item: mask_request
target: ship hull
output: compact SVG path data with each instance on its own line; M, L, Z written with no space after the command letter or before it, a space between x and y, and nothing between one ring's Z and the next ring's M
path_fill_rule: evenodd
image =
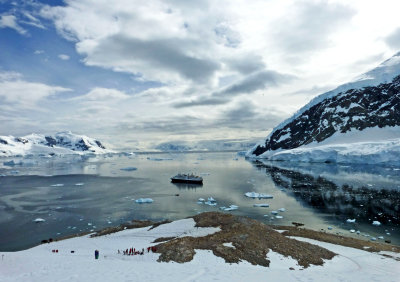
M203 184L203 181L201 180L184 179L172 178L171 178L171 182L174 183L179 183L196 184Z

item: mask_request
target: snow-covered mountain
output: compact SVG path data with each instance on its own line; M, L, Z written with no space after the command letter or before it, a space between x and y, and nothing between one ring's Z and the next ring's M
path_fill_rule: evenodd
M59 132L53 136L36 134L32 134L22 137L4 136L0 136L0 157L24 155L57 154L77 154L92 153L99 154L112 152L110 150L106 149L101 142L83 135L77 135L70 132Z
M376 68L362 75L352 82L340 86L333 90L316 97L292 116L276 127L265 140L253 147L246 155L252 158L264 158L274 160L357 163L400 163L400 52Z

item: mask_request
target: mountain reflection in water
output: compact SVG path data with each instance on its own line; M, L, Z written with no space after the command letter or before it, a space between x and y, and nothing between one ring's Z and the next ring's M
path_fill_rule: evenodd
M384 225L391 226L398 226L400 222L399 216L400 212L400 180L398 168L371 166L348 166L313 164L301 164L298 166L282 162L263 162L257 161L252 163L261 170L265 170L266 174L270 175L275 185L304 204L323 213L335 214L338 219L343 220L356 218L357 223L365 223L370 224L374 221L378 221Z

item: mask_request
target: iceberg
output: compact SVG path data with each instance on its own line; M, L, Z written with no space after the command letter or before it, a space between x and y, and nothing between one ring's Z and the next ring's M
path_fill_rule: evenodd
M373 220L372 225L376 226L380 226L382 224L378 221L374 221Z
M141 203L139 204L146 203L153 203L153 199L149 198L140 198L134 201L137 203Z
M33 221L37 223L44 222L45 222L45 219L39 218L37 218Z
M265 194L254 192L246 192L244 195L247 197L252 198L267 199L271 199L274 197L271 195Z

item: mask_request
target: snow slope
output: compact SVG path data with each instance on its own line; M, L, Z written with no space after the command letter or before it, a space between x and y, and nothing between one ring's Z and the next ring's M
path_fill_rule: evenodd
M274 160L314 162L363 163L398 163L400 136L400 52L376 68L359 77L352 82L343 85L333 90L316 97L292 116L273 129L266 139L255 146L247 152L246 157Z
M242 262L238 264L227 264L222 258L214 256L211 251L197 250L193 260L187 263L181 264L172 262L168 263L160 263L156 261L159 255L151 252L143 255L127 256L117 253L118 249L134 248L141 249L156 244L150 243L158 237L189 236L197 237L218 232L220 228L196 228L194 219L184 219L167 224L161 225L151 230L147 227L138 229L131 229L100 237L91 238L87 236L75 238L43 245L19 252L1 253L2 259L0 265L0 281L12 282L17 281L39 281L43 282L64 281L210 281L348 281L397 281L400 274L400 262L384 256L341 246L304 239L310 242L321 246L339 254L330 261L325 262L324 266L312 266L301 271L295 260L270 251L267 256L272 261L269 268L254 266L246 262ZM99 250L100 256L99 260L94 260L94 250ZM58 253L52 253L54 249L58 249ZM288 270L291 266L295 270Z
M331 137L319 143L315 142L307 145L292 149L287 150L267 151L258 157L260 158L275 161L306 162L352 163L353 164L383 164L400 165L400 127L394 127L380 128L377 127L373 128L368 128L361 131L354 130L345 134L338 132Z
M4 136L0 136L0 157L16 156L21 155L21 156L30 154L34 155L63 154L77 154L92 153L99 154L113 152L105 148L100 141L88 137L83 135L77 135L70 132L60 132L52 136L36 134L32 134L22 137Z
M365 87L376 86L383 83L387 83L391 82L394 78L400 74L400 51L393 56L379 65L379 66L368 72L354 79L354 81L344 84L332 90L318 96L313 99L307 104L296 112L293 116L283 122L273 129L274 131L280 129L297 118L305 111L309 109L313 106L329 98L333 97L338 94L346 91L352 89L361 89ZM273 133L271 133L267 138Z

